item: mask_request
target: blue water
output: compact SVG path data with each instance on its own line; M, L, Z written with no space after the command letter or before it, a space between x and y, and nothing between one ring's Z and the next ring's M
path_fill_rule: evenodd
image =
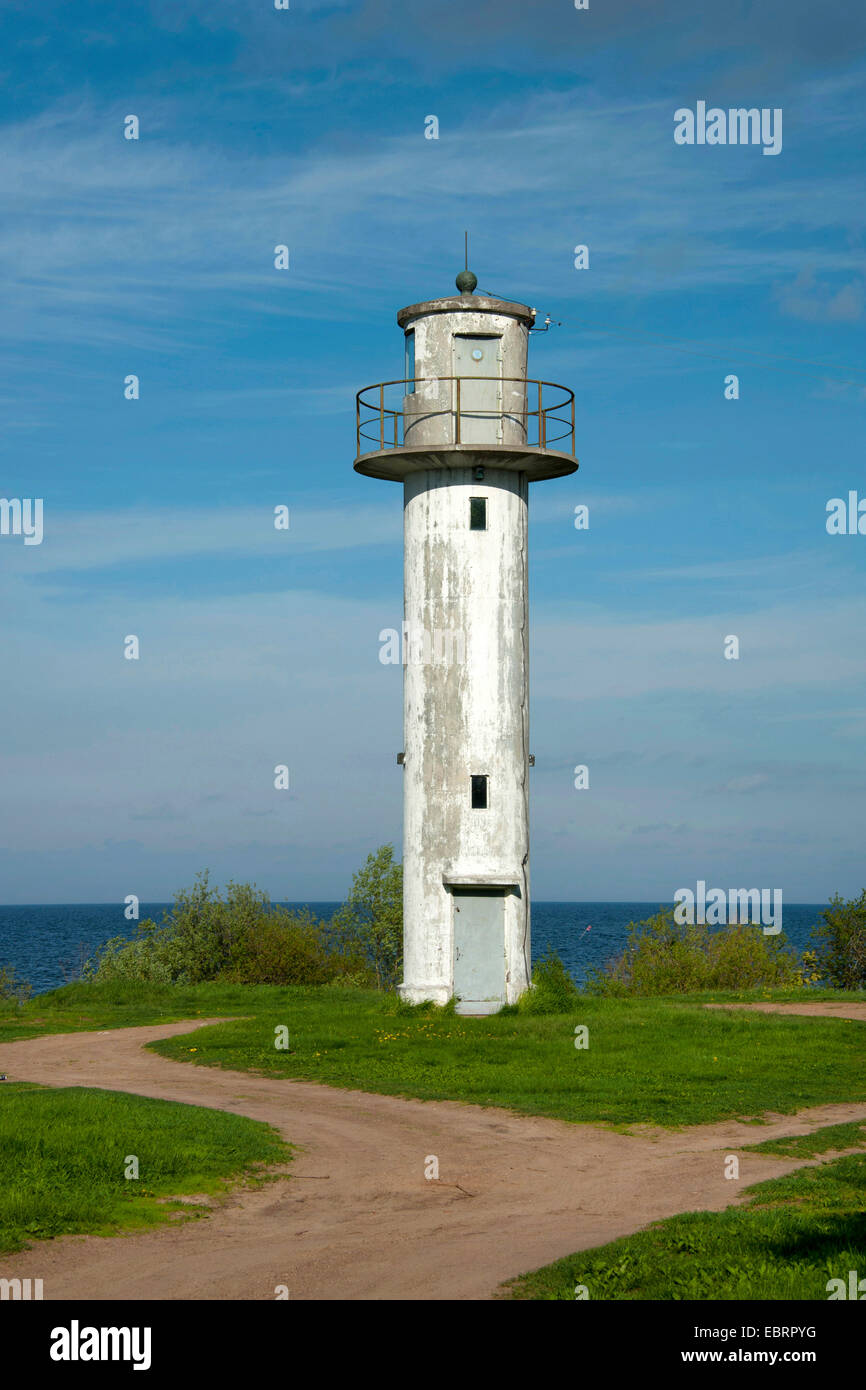
M76 977L82 961L112 936L133 935L137 924L125 921L122 904L0 906L0 965L12 966L19 975L30 981L36 993L52 989ZM548 945L557 950L578 984L584 982L587 966L599 966L624 948L629 922L644 920L659 910L658 902L539 902L532 903L532 932L533 954L536 959ZM785 936L800 952L806 947L811 929L819 923L823 905L784 904L782 925ZM317 916L328 919L340 904L333 902L315 902L307 904L287 903L289 909L308 905ZM170 903L140 903L140 920L150 917L159 922Z

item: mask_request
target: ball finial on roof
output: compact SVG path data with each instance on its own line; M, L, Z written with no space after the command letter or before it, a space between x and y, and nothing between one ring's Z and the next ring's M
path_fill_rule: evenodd
M470 271L466 269L458 273L456 280L456 285L461 294L472 294L478 284L477 277Z

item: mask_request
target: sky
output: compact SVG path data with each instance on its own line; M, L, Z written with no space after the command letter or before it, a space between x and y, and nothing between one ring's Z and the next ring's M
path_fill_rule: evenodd
M670 901L681 885L781 888L787 901L818 902L865 887L866 535L828 535L827 502L866 492L864 306L866 12L843 1L594 0L580 12L568 0L365 3L151 0L111 3L5 0L0 13L0 498L44 499L43 543L0 534L0 903L165 901L207 867L218 882L252 880L279 900L337 900L372 848L401 840L402 670L379 662L379 632L402 621L402 489L353 472L355 391L404 374L399 307L452 292L467 228L479 290L532 305L555 325L530 339L529 375L575 389L578 473L530 488L532 889L536 899ZM675 143L675 111L707 107L782 110L783 148ZM276 505L290 508L290 529L274 530ZM289 767L289 790L274 789L274 766ZM124 659L126 635L139 636L140 659ZM275 269L274 246L289 246L289 269ZM574 529L577 505L589 507L589 529ZM139 117L139 139L123 138L128 115ZM139 400L123 395L129 374L140 378ZM575 246L589 247L589 267L575 269ZM740 638L739 660L723 655L730 634ZM575 766L589 768L589 787L575 789Z

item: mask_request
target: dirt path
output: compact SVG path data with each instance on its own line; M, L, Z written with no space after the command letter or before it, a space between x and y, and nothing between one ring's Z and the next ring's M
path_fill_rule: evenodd
M816 1003L807 1002L779 1003L767 1002L743 1004L715 1003L703 1005L707 1008L732 1010L748 1009L769 1013L783 1013L810 1016L822 1016L840 1018L866 1022L866 1002L848 1001L829 1001Z
M866 1104L825 1106L776 1120L761 1128L729 1121L678 1132L644 1131L637 1136L457 1103L413 1101L179 1063L142 1049L149 1040L185 1033L216 1019L164 1025L44 1037L0 1046L0 1073L53 1086L86 1085L219 1108L269 1122L302 1150L291 1165L292 1178L255 1191L236 1193L204 1220L124 1237L62 1237L0 1260L0 1275L43 1278L45 1299L274 1299L276 1285L287 1285L292 1300L350 1299L489 1299L502 1281L581 1249L633 1232L654 1220L692 1209L722 1210L747 1184L801 1167L802 1161L742 1154L739 1184L723 1178L724 1155L743 1144L866 1116ZM426 1181L423 1168L428 1154L439 1159L440 1182ZM840 1016L866 1021L866 1005L843 1005Z

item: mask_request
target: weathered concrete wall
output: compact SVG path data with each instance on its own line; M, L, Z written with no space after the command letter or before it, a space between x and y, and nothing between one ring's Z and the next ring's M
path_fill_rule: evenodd
M414 393L408 394L404 401L405 430L404 441L407 445L455 444L455 423L456 389L450 378L455 374L453 363L453 340L456 335L499 336L502 418L489 421L489 440L485 430L485 441L491 443L521 444L526 441L526 372L528 337L527 324L512 315L465 308L446 313L435 313L407 320L405 328L415 330L415 376L428 379L419 382Z
M527 473L497 464L484 446L526 445L526 375L528 332L535 313L523 306L472 295L411 306L397 315L402 327L415 333L415 377L428 379L405 397L405 445L431 447L438 463L404 475L404 566L406 662L404 669L404 998L445 1002L454 992L454 904L449 885L501 885L504 897L505 998L514 1002L529 984L528 753ZM472 419L472 444L455 452L455 336L496 338L495 357L485 350L483 381L474 398L495 402L490 419L486 407ZM471 807L471 776L488 777L488 808ZM471 497L487 499L486 530L470 530ZM499 384L489 393L486 381Z
M443 880L513 884L505 900L507 999L512 1002L527 986L530 955L528 865L528 737L527 484L524 474L486 468L483 482L476 479L472 460L466 467L413 474L406 480L404 492L405 594L408 658L404 671L404 912L405 958L403 996L414 1001L432 998L444 1003L453 993L453 916L451 895ZM474 773L489 776L489 808L472 809L469 780ZM469 529L470 497L487 498L487 530Z
M494 962L487 948L496 938L496 916L470 904L489 903L493 893L463 892L459 935L462 990L475 989L486 1013L501 996L514 1003L530 982L527 521L529 481L571 475L577 468L570 432L567 453L555 448L563 424L545 397L552 431L532 416L540 409L536 389L527 382L527 348L536 311L524 305L480 295L465 294L409 305L397 314L399 326L414 333L415 389L403 398L403 415L379 388L385 409L377 421L378 449L360 438L356 472L401 483L404 487L404 979L400 993L412 1002L448 1000L454 992L454 893L460 887L502 891L504 951ZM470 501L474 496L487 499L487 529L470 530ZM488 807L471 807L471 776L488 777ZM461 390L461 431L456 429L456 373L468 382L469 406ZM574 410L570 392L561 391L559 410ZM464 337L487 340L483 343L454 342ZM373 404L368 391L361 414Z

